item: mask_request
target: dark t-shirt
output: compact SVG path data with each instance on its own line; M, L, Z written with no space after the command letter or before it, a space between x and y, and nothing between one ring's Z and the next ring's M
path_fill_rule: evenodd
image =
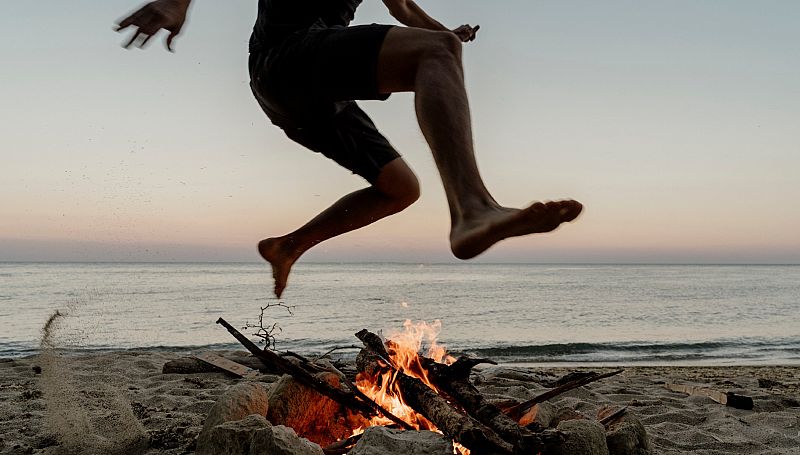
M347 26L353 19L357 7L361 4L362 0L259 0L258 7L258 15L250 41L250 50L269 48L282 41L289 35L300 30L306 29L315 24L322 27Z

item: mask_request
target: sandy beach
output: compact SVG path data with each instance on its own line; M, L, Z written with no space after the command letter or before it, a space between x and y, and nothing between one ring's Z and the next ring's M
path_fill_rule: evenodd
M111 453L183 454L193 453L196 439L208 411L218 396L240 380L222 373L182 374L162 374L162 367L168 361L190 353L140 351L126 351L68 356L44 355L14 359L0 359L0 454ZM800 367L627 367L622 374L573 391L552 401L558 407L570 407L592 418L603 405L627 406L644 424L648 432L653 454L800 454ZM580 369L572 368L526 368L503 366L482 369L474 379L480 390L489 398L525 400L546 389L538 383ZM708 398L672 392L663 387L665 383L696 384L750 395L756 405L751 412L723 406ZM274 383L279 376L263 375L258 380L266 384Z

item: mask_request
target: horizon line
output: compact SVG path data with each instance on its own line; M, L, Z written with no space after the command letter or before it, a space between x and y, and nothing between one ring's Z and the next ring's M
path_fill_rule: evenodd
M343 264L385 264L408 265L461 265L465 266L476 265L593 265L600 266L604 265L615 266L623 265L640 266L781 266L800 266L800 263L772 262L674 262L667 261L663 262L642 261L604 262L569 261L559 262L483 262L479 261L473 262L460 261L446 262L425 262L397 260L393 261L357 260L316 260L312 261L298 261L297 264L314 265ZM246 264L251 265L264 264L264 261L230 261L218 260L196 261L170 261L166 260L140 261L88 261L76 260L60 261L56 260L50 261L43 261L39 260L29 261L0 260L0 264L232 264Z

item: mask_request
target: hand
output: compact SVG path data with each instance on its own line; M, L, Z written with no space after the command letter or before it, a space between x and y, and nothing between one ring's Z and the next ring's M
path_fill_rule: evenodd
M169 32L166 41L166 48L172 52L172 41L178 36L185 21L189 4L189 0L155 0L145 5L118 23L116 30L119 32L131 26L136 27L136 32L123 47L128 48L136 41L136 46L143 48L150 39L163 28Z
M462 42L469 42L474 40L478 31L480 28L479 24L474 27L468 25L463 25L451 31L457 35Z

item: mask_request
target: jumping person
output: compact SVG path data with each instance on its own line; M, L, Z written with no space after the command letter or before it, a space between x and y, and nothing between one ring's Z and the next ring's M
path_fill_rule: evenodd
M252 91L265 114L292 140L331 159L368 181L370 186L347 195L292 233L259 241L258 252L272 266L275 296L281 297L292 266L305 251L323 241L370 224L405 209L419 198L419 184L414 173L354 100L384 100L395 92L414 92L417 119L437 165L446 194L451 218L450 244L453 254L460 259L474 258L499 241L511 237L552 231L564 222L575 220L583 206L574 200L537 203L523 209L505 208L496 202L483 183L474 156L471 120L461 59L462 43L474 40L478 28L466 25L450 30L426 14L413 0L383 0L391 15L407 27L380 25L349 26L362 0L259 0L258 15L250 40L249 68ZM143 46L162 29L167 30L166 46L171 52L173 40L181 32L191 0L154 0L118 23L118 31L135 26L135 32L125 46Z

